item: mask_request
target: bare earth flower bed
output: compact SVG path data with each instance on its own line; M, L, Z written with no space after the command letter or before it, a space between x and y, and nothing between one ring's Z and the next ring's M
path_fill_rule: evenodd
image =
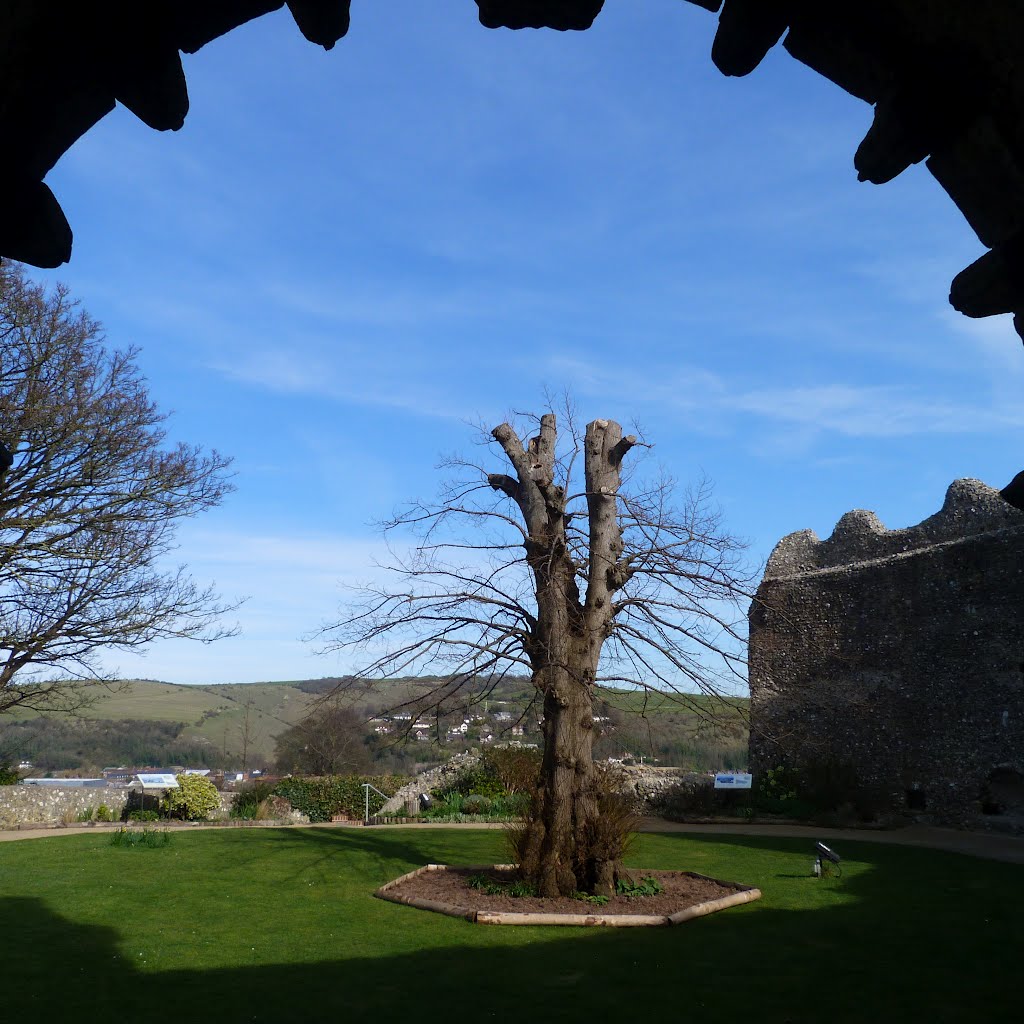
M643 916L646 924L680 923L667 919L693 908L701 908L695 916L760 897L759 890L736 883L719 881L692 872L641 870L632 873L635 879L654 877L664 889L660 893L642 896L615 895L602 905L568 897L546 898L487 893L468 884L471 877L483 875L496 882L507 883L515 878L514 869L504 866L445 867L432 865L389 883L376 893L382 898L487 923L532 923L520 920L492 920L490 915L539 915L536 923L615 924L601 919ZM551 920L559 916L572 917L572 921Z

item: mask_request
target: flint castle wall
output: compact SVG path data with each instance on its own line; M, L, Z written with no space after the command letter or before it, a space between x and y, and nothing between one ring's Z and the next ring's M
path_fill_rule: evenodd
M979 480L958 480L949 487L942 510L915 527L888 531L871 512L855 511L845 514L825 541L806 530L783 538L773 552L750 613L751 766L755 773L782 765L812 771L840 762L853 767L861 783L883 795L890 808L944 825L1024 824L1024 514Z

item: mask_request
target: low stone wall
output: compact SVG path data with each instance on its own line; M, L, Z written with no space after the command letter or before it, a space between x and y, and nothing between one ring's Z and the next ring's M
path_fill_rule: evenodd
M691 791L698 786L708 786L714 784L706 774L697 773L673 767L638 766L632 767L622 766L616 769L622 780L621 791L635 800L635 807L640 813L657 815L669 799L681 789Z
M415 779L398 790L377 812L378 816L395 814L405 809L407 801L417 799L421 793L430 794L449 785L461 771L478 764L480 756L466 752L455 756L444 764L421 773Z
M671 793L682 787L688 788L710 784L708 776L678 768L647 766L618 766L614 770L621 781L621 791L633 799L637 810L645 814L657 814ZM421 793L430 794L449 785L460 772L478 762L479 756L467 753L456 756L446 763L423 773L401 789L383 805L377 816L391 815L404 812L407 800L416 800Z
M22 785L0 786L0 829L9 829L24 825L37 824L44 825L77 820L86 809L94 811L104 804L116 819L121 816L131 791L122 787L90 787ZM223 792L220 796L221 804L221 816L227 816L233 794Z

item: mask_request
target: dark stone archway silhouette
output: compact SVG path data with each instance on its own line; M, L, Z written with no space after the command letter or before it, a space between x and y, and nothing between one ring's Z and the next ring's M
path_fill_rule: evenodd
M790 55L874 107L874 122L855 153L854 166L861 180L882 184L922 160L964 215L987 251L953 280L949 301L971 318L1012 312L1018 332L1024 336L1024 7L1002 0L703 0L687 0L720 16L711 58L725 75L747 75L778 42ZM7 144L2 170L3 202L0 211L0 254L41 267L56 267L70 259L73 234L57 200L43 181L63 152L120 102L156 131L181 128L189 105L179 52L192 53L233 28L284 6L282 0L123 0L71 5L55 0L6 0L0 12L0 62L5 80L0 99L0 131ZM600 13L604 0L475 0L480 22L487 28L586 30ZM351 0L287 0L287 6L306 39L330 49L349 29Z

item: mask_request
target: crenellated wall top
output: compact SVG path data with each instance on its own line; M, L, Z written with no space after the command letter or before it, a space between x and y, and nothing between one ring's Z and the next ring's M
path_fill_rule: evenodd
M1009 529L1020 529L1024 541L1024 513L1004 500L998 491L976 479L958 479L949 486L941 509L918 525L889 531L872 511L854 510L843 515L828 538L820 540L813 530L802 530L783 537L774 548L767 565L765 579L785 577L889 558L987 533Z

